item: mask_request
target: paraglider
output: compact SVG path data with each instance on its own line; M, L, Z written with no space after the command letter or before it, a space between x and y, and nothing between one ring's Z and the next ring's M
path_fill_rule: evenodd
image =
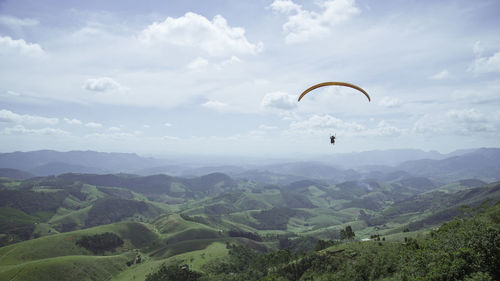
M322 83L316 84L312 86L307 89L299 96L298 101L299 102L305 95L311 91L321 87L328 86L340 86L349 87L357 90L364 94L367 98L370 103L371 99L367 92L360 87L350 83L344 82L324 82ZM336 136L331 134L330 138L330 142L333 146L335 143Z
M355 85L350 83L344 82L324 82L312 86L304 91L298 98L298 102L309 92L315 89L326 86L343 86L352 88L357 90L364 94L368 99L368 101L371 101L371 99L367 92L358 86Z

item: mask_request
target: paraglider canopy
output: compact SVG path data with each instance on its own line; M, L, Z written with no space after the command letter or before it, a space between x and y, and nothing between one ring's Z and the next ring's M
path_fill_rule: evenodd
M364 94L368 99L368 101L371 101L371 99L367 92L358 86L355 85L350 83L344 82L324 82L312 86L304 91L298 98L298 102L309 92L315 89L326 86L343 86L352 88L357 90Z
M370 103L371 99L367 92L358 86L355 85L350 83L344 82L324 82L322 83L316 84L312 86L307 89L299 96L298 101L299 102L306 94L315 89L326 86L340 86L349 87L357 90L364 94L367 98ZM335 144L335 140L336 136L331 134L330 139L331 144Z

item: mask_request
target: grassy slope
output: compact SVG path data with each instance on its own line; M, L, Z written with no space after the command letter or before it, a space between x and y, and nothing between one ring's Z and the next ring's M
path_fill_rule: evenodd
M43 259L7 267L0 267L0 280L15 280L30 281L59 280L57 281L68 280L74 281L81 280L107 280L119 272L127 267L126 262L131 258L126 255L106 256L85 256L79 255L77 256L65 256Z
M233 240L222 236L218 228L191 221L186 221L177 214L169 214L156 219L151 225L130 222L105 225L78 231L52 235L0 248L0 279L29 280L30 276L42 274L39 280L82 280L85 275L101 279L126 280L142 279L163 262L184 261L197 270L201 269L203 264L214 258L222 258L228 254L223 242ZM321 200L312 201L323 208L305 209L300 210L310 215L290 218L286 231L258 231L247 225L258 221L250 214L257 211L252 206L264 206L283 205L282 195L277 192L259 194L244 193L231 203L241 211L222 216L225 222L247 231L264 233L279 233L291 231L330 240L330 234L350 225L356 233L356 238L365 238L377 233L385 236L387 241L403 241L405 237L417 237L421 232L402 232L398 230L412 221L421 219L426 215L431 215L429 211L403 214L405 219L398 222L396 217L382 226L370 227L358 219L360 208L347 208L335 211L336 202ZM82 235L100 233L109 231L116 233L125 240L125 245L115 253L108 253L106 257L97 256L73 244ZM61 208L49 223L71 222L82 223L86 217L89 207L75 211ZM80 202L72 198L64 202L67 207L81 207L103 195L95 186L85 185L83 189L89 195L85 201ZM125 262L130 260L133 248L142 248L149 253L153 253L152 258L146 258L143 263L126 267ZM463 191L464 197L455 197L460 204L473 203L491 196L499 198L498 191L493 194L486 190L475 193L474 200L467 200L466 191ZM193 204L189 215L199 214L204 215L202 206L211 199L206 198ZM310 193L318 196L325 195L323 190L312 186L307 188ZM462 190L461 185L450 185L441 189L445 191ZM173 210L161 203L153 203L164 210ZM71 271L72 279L67 279L63 274L65 270ZM144 196L133 193L134 198L147 201ZM158 244L146 249L153 241ZM105 263L109 269L100 266ZM23 219L33 219L24 215ZM56 268L59 263L62 270ZM78 268L73 273L71 268ZM364 210L369 214L373 211ZM50 225L43 225L48 229Z
M10 265L16 265L28 262L50 258L75 255L93 255L89 251L76 245L75 243L82 235L91 235L106 232L112 232L118 235L125 241L124 246L117 252L125 252L129 249L145 247L153 240L157 237L153 232L142 224L130 222L123 222L76 231L52 235L25 241L0 248L0 267Z
M142 279L164 262L184 261L193 265L198 269L205 263L214 258L220 258L227 254L223 237L217 238L218 233L205 225L183 220L179 215L171 215L158 219L155 225L148 228L145 224L126 222L100 226L88 229L52 235L30 240L0 248L0 280L58 280L107 280L114 276L115 280L132 280L136 278ZM83 235L89 235L108 231L116 233L125 240L125 245L109 256L96 256L75 244L76 240ZM126 262L132 259L135 255L132 249L145 247L160 237L170 242L166 252L153 258L143 256L143 263L127 267ZM208 237L213 239L203 239Z
M123 281L144 280L148 274L155 272L164 263L184 263L189 264L190 268L197 271L203 271L203 266L207 263L216 259L222 259L227 256L228 252L224 243L218 242L214 242L204 249L192 251L170 257L166 259L146 259L142 264L135 264L128 268L127 268L112 278L111 281Z

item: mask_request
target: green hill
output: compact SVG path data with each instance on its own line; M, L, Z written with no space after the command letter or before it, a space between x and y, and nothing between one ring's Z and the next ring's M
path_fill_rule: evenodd
M66 174L59 176L32 178L24 180L4 179L0 191L0 252L0 279L28 280L37 273L42 280L64 280L64 270L75 280L133 280L134 276L144 279L164 263L169 265L186 264L214 280L262 280L268 277L272 280L290 280L322 278L328 280L370 279L372 275L396 281L399 276L389 273L402 268L389 269L374 259L379 257L391 266L400 265L394 259L396 251L400 257L406 253L404 239L421 239L425 233L460 214L471 215L477 207L491 205L500 201L500 183L483 184L480 180L469 179L451 182L441 186L425 177L417 177L404 173L394 173L389 180L383 182L381 174L377 179L357 179L331 184L310 180L295 181L281 186L269 186L246 180L235 180L221 172L203 176L186 178L157 175L144 177L127 174ZM85 237L104 237L106 232L115 234L123 244L104 245L103 250L85 249L77 243ZM354 240L383 237L386 242L356 242L340 241L347 227L356 233ZM367 272L363 267L353 271L352 266L370 266L381 269L379 273L369 273L360 278L356 272ZM336 244L333 248L308 254L317 244L320 249ZM253 268L257 275L243 270L243 266ZM315 263L330 269L316 268ZM241 258L245 263L232 263Z

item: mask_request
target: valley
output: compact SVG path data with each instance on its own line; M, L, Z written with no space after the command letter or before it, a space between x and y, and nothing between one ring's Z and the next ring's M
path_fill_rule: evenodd
M462 163L478 164L460 159L476 159L485 153L480 149L472 155L456 156L426 164L444 168L443 174L415 168L419 160L377 170L365 167L345 170L317 163L306 169L308 163L289 163L285 165L250 170L238 169L235 176L218 171L198 176L174 176L165 174L141 175L126 173L66 173L50 176L27 176L27 172L12 168L3 168L0 186L0 280L145 280L149 275L150 280L163 265L174 271L184 266L210 280L231 280L249 273L242 268L235 268L234 258L246 257L249 264L262 259L273 259L276 267L244 280L257 280L285 269L293 260L318 259L322 254L343 264L353 252L363 255L382 242L396 252L410 241L423 241L443 224L461 216L465 218L479 214L479 210L489 210L497 217L500 198L500 180L497 157L475 170ZM292 278L267 280L308 280L303 273ZM96 240L94 248L83 247L82 241ZM462 173L466 179L457 175L458 169L468 169L471 173ZM99 241L107 237L118 244ZM272 255L286 255L283 261ZM228 272L234 272L234 277L226 276ZM456 169L452 169L454 163L460 163Z

